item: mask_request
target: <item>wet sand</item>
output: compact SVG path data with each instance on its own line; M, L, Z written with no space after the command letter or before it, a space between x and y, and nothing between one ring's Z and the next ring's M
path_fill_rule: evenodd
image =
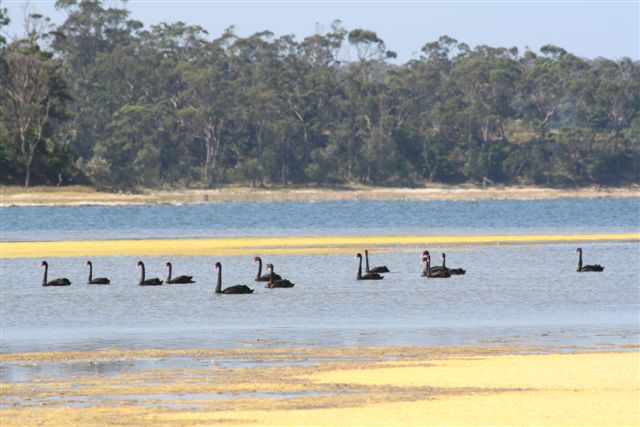
M405 425L637 425L640 421L640 348L636 345L621 348L589 347L571 348L499 345L473 347L408 347L197 350L98 351L75 353L4 354L0 356L3 368L2 402L0 420L1 426L65 425L69 427L88 425L172 426L211 425L246 425L271 426L294 425ZM13 381L5 379L12 369L34 370L34 375ZM166 363L164 368L143 368L145 362Z
M506 235L404 236L320 236L221 238L183 239L98 240L88 241L13 242L0 242L0 259L23 258L94 256L226 256L249 255L259 251L263 254L329 254L352 253L366 247L379 252L405 246L421 247L425 245L444 244L452 245L461 244L503 244L536 243L640 240L640 233L622 233L620 234L559 234L537 235Z
M62 187L36 187L26 190L21 187L0 187L0 207L13 206L67 206L92 205L184 204L241 201L272 202L277 201L370 200L479 200L496 199L531 200L569 198L597 198L601 197L614 198L640 197L640 187L613 188L590 187L570 189L562 189L531 187L496 187L482 188L470 186L455 186L431 185L423 188L397 188L354 186L338 188L273 188L225 187L217 189L145 190L139 193L118 193L100 192L91 187L76 186Z

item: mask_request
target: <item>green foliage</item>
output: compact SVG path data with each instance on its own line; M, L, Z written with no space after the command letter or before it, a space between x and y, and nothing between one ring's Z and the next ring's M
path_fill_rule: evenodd
M29 108L34 117L47 118L37 140L35 127L21 135L33 142L31 167L20 146L15 117L20 108L3 97L0 103L0 183L24 181L27 168L33 169L33 181L57 184L60 174L64 184L87 179L101 188L188 186L212 187L224 183L327 185L357 182L381 185L410 185L424 181L518 183L542 185L622 185L640 182L640 63L629 60L580 59L558 46L546 45L538 53L502 47L469 46L445 35L424 45L421 57L398 66L385 62L397 56L375 32L365 29L346 30L338 20L326 31L298 41L292 36L277 37L267 31L240 38L231 27L214 39L200 27L181 23L164 23L146 28L113 2L58 0L55 7L66 11L68 19L57 28L5 46L0 38L0 88L8 95L18 64L33 64L22 69L43 71L35 77L48 88ZM341 53L355 50L357 61L345 61ZM5 10L0 7L0 28L8 22Z

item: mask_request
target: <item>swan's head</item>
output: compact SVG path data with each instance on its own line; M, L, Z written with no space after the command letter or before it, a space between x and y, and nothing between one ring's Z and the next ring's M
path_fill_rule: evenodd
M359 253L356 254L356 259L360 258L363 256Z
M253 264L257 263L261 261L261 258L259 257L254 257L252 261L252 265Z
M214 265L214 269L217 270L221 269L221 264L220 262L216 262Z
M426 251L423 251L422 255L425 256L429 256L430 254L428 250L424 250Z
M167 268L171 266L171 262L166 262L164 266L166 267L164 268Z
M268 269L273 269L273 264L269 263L267 264L266 264L265 268Z
M141 267L143 265L142 261L137 261L136 265L137 267Z
M85 265L89 266L93 263L91 261L87 260L85 264Z
M447 258L446 257L445 253L442 253L441 258L443 259Z
M365 249L364 251L366 255L367 254L368 256L368 250Z
M581 253L582 251L582 249L581 248L577 248L576 251L576 253Z
M40 266L46 266L49 264L45 261L41 261Z

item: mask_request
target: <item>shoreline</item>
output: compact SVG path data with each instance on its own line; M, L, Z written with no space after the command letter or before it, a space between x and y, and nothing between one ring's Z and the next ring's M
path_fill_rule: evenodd
M57 187L36 187L26 190L21 187L0 187L0 207L23 206L113 206L175 204L198 204L232 202L336 201L357 200L373 200L390 201L397 200L420 201L468 201L491 200L549 200L565 198L640 198L640 187L612 188L590 187L571 189L562 189L538 187L492 187L484 188L465 186L445 186L439 185L426 188L399 188L355 186L337 189L331 188L273 188L225 187L217 189L147 190L140 194L114 193L101 192L91 187L81 186Z
M531 425L636 425L640 419L639 393L640 389L640 348L636 344L625 350L605 345L591 347L523 346L502 344L494 346L255 348L228 350L100 350L83 352L29 353L0 356L8 375L1 389L0 424L6 427L40 425L65 425L69 427L88 425L172 426L181 425L242 425L283 426L359 425L366 426L397 425L518 425L524 420Z

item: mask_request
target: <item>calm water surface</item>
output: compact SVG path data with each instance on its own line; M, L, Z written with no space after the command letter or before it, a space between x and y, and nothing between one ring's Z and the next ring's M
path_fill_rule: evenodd
M355 234L376 234L521 233L564 232L576 233L636 231L640 223L640 198L622 199L571 199L524 201L501 200L485 201L367 201L255 203L247 202L192 205L47 207L18 207L0 208L0 239L5 240L43 240L182 237Z
M252 280L256 273L250 257L222 257L224 286L243 282L256 289L253 295L213 295L215 279L211 257L174 257L174 274L194 274L197 284L145 288L136 286L138 278L137 257L94 257L95 275L111 277L112 286L86 286L85 258L51 258L50 278L65 276L74 282L70 288L41 288L40 259L13 259L0 261L0 342L3 352L94 349L99 348L219 348L262 345L396 345L471 344L504 339L519 343L563 344L638 343L640 299L640 244L636 242L583 243L586 263L603 263L605 271L599 274L576 274L575 244L461 246L428 248L437 253L446 250L448 266L467 268L467 275L443 280L421 278L420 247L389 247L372 255L373 264L386 264L392 271L381 281L367 283L355 281L356 263L352 255L282 255L263 257L276 265L276 270L297 284L293 289L267 289ZM239 203L182 206L41 208L0 208L2 240L21 240L144 237L353 234L490 234L563 232L570 233L639 232L639 199L565 200L550 201ZM148 277L165 277L165 258L144 257Z

